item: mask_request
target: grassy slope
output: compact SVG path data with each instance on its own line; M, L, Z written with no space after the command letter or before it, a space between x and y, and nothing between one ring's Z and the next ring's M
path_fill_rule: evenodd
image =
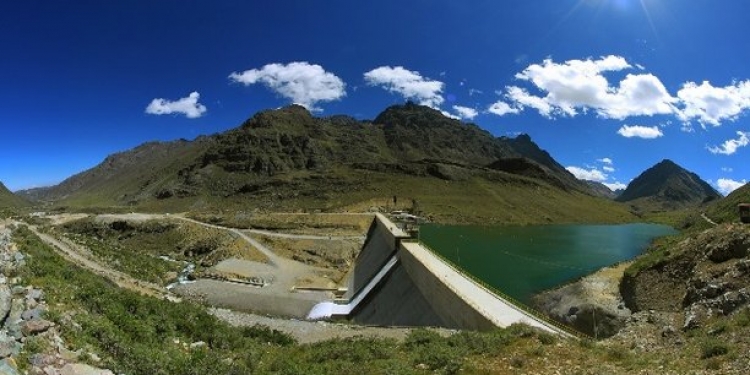
M297 345L289 336L263 327L233 328L211 316L203 307L190 303L172 303L120 289L102 278L68 263L27 230L19 229L13 234L20 250L29 255L27 265L18 274L25 282L44 289L50 308L46 316L56 323L70 349L96 353L102 360L97 366L110 368L117 373L140 374L364 374L492 374L545 373L616 374L651 373L658 366L658 373L686 373L703 368L720 369L724 366L745 363L743 354L749 348L744 339L750 331L750 309L730 319L723 319L685 336L682 344L675 347L659 344L641 348L627 342L602 343L562 341L524 326L515 326L486 333L460 332L446 338L425 330L414 330L403 343L385 339L336 339L315 344ZM21 368L28 366L28 359L35 353L55 350L29 341L18 359ZM201 341L206 345L190 348L189 344Z
M30 202L21 197L14 194L10 191L0 182L0 208L14 208L25 207L30 206Z
M750 203L750 184L746 184L746 185L736 190L723 199L713 204L706 209L706 215L710 217L714 221L723 223L730 222L739 222L739 217L737 205L741 203Z
M278 194L287 196L276 197L267 195L245 194L227 197L204 196L196 198L172 198L164 200L149 201L137 208L148 211L251 211L258 208L269 211L286 212L310 212L314 211L333 212L364 212L374 207L387 210L411 208L415 199L419 211L439 222L448 223L520 224L537 223L603 223L626 222L638 220L629 211L627 206L606 199L593 197L577 192L567 192L534 179L496 172L492 181L482 177L470 177L462 181L448 181L430 177L422 177L353 170L340 170L330 175L339 179L342 183L337 187L335 182L326 182L308 189L326 191L322 195L302 194L294 196L297 192L291 191L285 193L281 187ZM397 205L392 204L394 195L397 199Z

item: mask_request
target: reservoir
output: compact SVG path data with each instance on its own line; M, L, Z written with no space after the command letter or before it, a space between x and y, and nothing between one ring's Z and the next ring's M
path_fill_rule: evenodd
M420 241L470 275L520 301L528 304L531 296L537 293L566 283L618 262L629 260L642 253L654 238L677 233L670 226L650 224L597 225L553 225L493 227L485 226L453 226L429 224L420 226Z

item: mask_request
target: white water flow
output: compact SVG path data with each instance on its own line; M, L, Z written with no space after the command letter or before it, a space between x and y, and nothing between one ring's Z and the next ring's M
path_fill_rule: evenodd
M348 316L358 305L380 282L390 271L398 261L397 256L393 255L388 261L360 292L346 304L337 304L332 301L327 301L321 302L315 305L308 314L306 320L317 320L328 319L334 316Z

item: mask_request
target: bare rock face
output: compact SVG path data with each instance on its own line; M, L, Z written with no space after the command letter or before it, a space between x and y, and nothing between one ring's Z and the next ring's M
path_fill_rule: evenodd
M682 312L684 316L683 330L700 327L707 317L718 315L729 315L750 303L750 227L734 224L729 224L712 228L680 243L670 250L671 254L666 260L640 271L637 275L624 277L620 288L624 298L629 307L635 311L652 310Z

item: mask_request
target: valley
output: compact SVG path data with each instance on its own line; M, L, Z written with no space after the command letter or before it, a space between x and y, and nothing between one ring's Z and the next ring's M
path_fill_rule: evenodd
M224 357L223 365L208 361L198 366L275 373L287 368L317 369L321 373L340 373L357 361L381 361L406 373L602 373L650 373L656 366L660 373L744 373L749 369L740 354L750 348L741 338L748 331L745 265L749 244L745 228L736 223L736 204L750 200L747 185L724 199L698 176L665 159L647 170L618 195L602 185L578 180L527 136L494 137L475 126L447 118L433 109L409 103L388 108L371 122L340 116L318 118L299 105L260 112L234 130L195 139L146 144L108 157L100 164L51 187L14 193L0 190L0 204L21 249L33 255L27 279L50 290L51 317L74 348L85 347L104 358L103 367L148 374L160 357L152 352L164 343L179 340L169 366L183 366L210 352ZM316 303L343 297L375 214L397 211L439 225L474 225L482 231L503 226L529 229L538 224L553 244L563 240L552 235L558 224L609 224L658 223L672 226L681 233L658 239L644 254L630 261L594 273L533 298L536 307L583 333L580 339L559 338L520 324L483 333L439 328L364 326L350 321L312 322L303 320ZM541 267L526 272L509 262L521 285L541 275L562 277L561 273ZM149 358L139 365L130 358L135 349ZM90 290L102 289L109 300L99 300ZM127 307L137 322L116 312ZM581 258L587 274L598 270ZM606 236L618 241L623 232L616 230ZM516 254L519 259L534 258L527 252ZM256 350L267 339L266 352ZM206 350L183 349L195 344ZM477 264L493 265L488 257ZM240 354L241 347L257 348ZM126 322L121 328L104 328Z

